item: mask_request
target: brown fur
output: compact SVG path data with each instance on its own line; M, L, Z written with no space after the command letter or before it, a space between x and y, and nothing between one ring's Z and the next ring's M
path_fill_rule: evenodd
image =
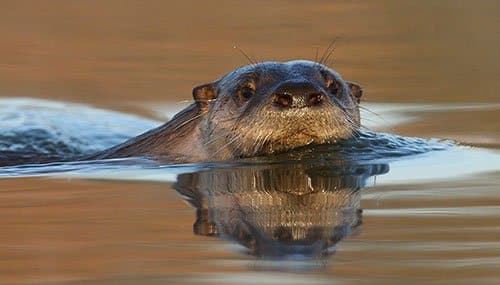
M357 84L343 80L338 73L318 63L305 61L292 61L284 63L270 62L254 64L237 69L217 81L199 86L193 89L193 97L195 101L165 124L95 156L96 159L140 156L172 162L188 162L225 160L277 153L311 144L331 144L353 136L360 124L358 103L362 94L362 88ZM281 95L277 93L289 82L298 83L309 88L323 99L315 105L304 104L310 93L300 93L303 88L292 89L289 91L306 97L293 97L296 103L288 106L285 99L292 100L292 95ZM276 96L282 96L281 100L276 101Z
M109 149L95 157L94 159L128 157L138 157L138 156L168 160L173 162L192 161L199 160L202 156L203 150L199 144L194 143L186 144L186 142L192 141L199 142L200 132L198 127L202 118L201 116L202 112L197 104L193 103L176 115L168 122L161 126L149 131L122 144Z

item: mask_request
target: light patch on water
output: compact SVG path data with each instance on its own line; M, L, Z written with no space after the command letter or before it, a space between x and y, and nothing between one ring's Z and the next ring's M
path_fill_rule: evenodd
M413 241L399 242L392 240L379 240L375 243L367 243L354 240L341 246L343 251L362 252L368 250L386 251L390 252L399 251L404 252L412 250L413 251L428 251L432 252L437 251L471 251L484 249L495 250L500 250L500 242L465 241L461 242L453 241L440 242L436 241Z
M500 151L479 148L465 147L458 147L443 151L436 151L409 157L391 163L391 171L385 175L377 176L375 185L409 184L433 182L455 179L461 179L482 173L497 171L500 169Z
M160 124L160 122L143 118L139 116L101 109L82 104L27 98L0 98L0 151L22 151L26 150L44 152L44 147L49 143L58 146L64 145L77 150L81 153L92 153L112 146L152 128Z
M179 102L162 102L148 103L143 105L145 109L152 111L154 116L159 119L165 121L169 120L170 119L177 113L188 106L193 102L191 101L181 101Z
M393 200L407 200L412 201L417 199L420 200L429 200L433 201L440 200L448 200L451 196L455 199L469 199L480 196L481 197L490 197L494 198L498 196L498 190L491 188L492 184L482 183L478 182L478 184L470 184L470 180L466 179L454 179L453 181L458 183L447 184L446 186L442 186L437 182L428 184L422 183L415 187L404 187L412 184L407 184L396 187L392 186L384 187L379 184L377 188L363 194L363 200L374 200L378 201L382 200L386 201ZM494 181L492 177L482 178L486 181ZM472 186L475 191L469 191Z
M345 281L337 280L337 281L330 278L321 278L317 276L300 275L288 273L268 272L247 272L237 273L216 272L209 274L202 274L186 278L183 280L192 282L201 283L228 284L270 284L268 285L277 284L345 284Z
M362 124L368 128L374 130L388 130L396 126L416 122L422 119L421 113L440 112L454 112L459 111L468 112L466 111L496 110L500 109L500 104L427 104L409 104L387 103L362 103L362 106L368 110L361 109Z
M412 208L390 209L367 209L364 214L368 216L391 216L395 217L422 216L436 217L443 216L454 216L477 217L500 217L500 206L467 206L465 207L452 207L430 208Z

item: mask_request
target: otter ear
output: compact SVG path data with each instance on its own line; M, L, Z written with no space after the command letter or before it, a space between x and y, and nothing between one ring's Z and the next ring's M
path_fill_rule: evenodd
M346 84L347 82L351 95L358 102L356 103L360 103L363 92L362 86L357 83L347 81Z
M212 83L205 84L195 87L192 92L193 93L193 97L196 102L201 109L207 109L210 101L216 99L217 93L217 86L216 82L212 82Z

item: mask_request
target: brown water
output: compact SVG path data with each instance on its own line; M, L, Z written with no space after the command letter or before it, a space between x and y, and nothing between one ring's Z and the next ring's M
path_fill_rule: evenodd
M364 84L367 106L381 115L364 114L365 122L375 129L410 136L449 138L472 146L389 162L389 170L362 176L305 171L310 165L270 170L258 168L198 172L174 185L176 171L133 171L0 179L0 284L338 284L500 284L500 135L499 108L500 40L499 5L497 1L386 1L368 2L346 1L225 1L215 2L181 1L4 1L0 2L0 96L9 98L30 97L76 102L158 118L163 105L179 109L178 101L189 100L192 86L212 80L247 61L232 47L235 43L257 60L314 59L317 47L322 51L334 37L339 37L333 67L346 78ZM334 251L318 259L275 262L258 258L234 241L239 238L253 248L246 235L231 236L230 228L242 220L262 226L262 232L294 219L328 228L343 223L352 231L339 239ZM309 184L324 189L335 186L343 191L284 194L277 189L309 189ZM189 190L189 205L177 192L183 181ZM298 229L290 233L282 230L281 237L305 235ZM225 239L209 236L214 229L227 234ZM195 236L192 229L197 217L202 218ZM204 220L208 211L216 222ZM356 213L363 208L362 223ZM256 189L240 192L251 184ZM234 213L235 209L245 209L245 214ZM251 176L258 184L244 180ZM366 182L369 187L355 191ZM399 124L390 124L403 117Z

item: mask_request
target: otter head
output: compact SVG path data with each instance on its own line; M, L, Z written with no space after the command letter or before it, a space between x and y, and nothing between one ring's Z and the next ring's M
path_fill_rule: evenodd
M361 87L354 83L343 80L338 73L319 63L299 60L281 63L277 62L266 62L245 66L235 70L215 82L196 87L193 91L193 96L200 109L205 115L200 125L201 141L210 159L228 159L270 154L284 151L311 144L326 144L349 138L354 135L360 123L359 110L358 106L362 92Z

